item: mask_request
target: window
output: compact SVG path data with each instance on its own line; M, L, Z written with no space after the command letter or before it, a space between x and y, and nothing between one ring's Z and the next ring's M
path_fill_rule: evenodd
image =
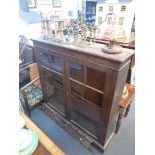
M73 17L73 11L69 10L68 12L68 16L71 17Z
M99 7L99 12L103 12L103 7Z
M98 24L101 24L102 22L102 17L98 17Z
M112 12L113 12L114 8L114 6L109 6L109 11Z
M90 10L91 14L95 14L96 10L95 11L96 8L94 6L90 8L92 9Z
M124 5L121 6L121 11L124 12L126 11L126 6Z
M112 17L108 17L107 23L108 25L112 23Z
M119 24L118 22L119 25L123 25L124 19L124 17L119 17Z
M61 0L53 0L53 7L61 7Z

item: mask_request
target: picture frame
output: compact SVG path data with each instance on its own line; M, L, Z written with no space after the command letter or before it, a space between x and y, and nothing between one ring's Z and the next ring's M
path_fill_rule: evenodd
M61 0L53 0L53 7L61 7L62 3L61 5Z
M28 4L28 7L31 8L36 8L36 0L27 0Z

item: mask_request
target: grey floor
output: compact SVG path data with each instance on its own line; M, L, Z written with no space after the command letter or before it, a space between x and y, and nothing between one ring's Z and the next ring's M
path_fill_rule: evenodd
M42 130L43 130L45 134L55 142L62 150L62 151L66 153L66 155L100 155L103 154L99 152L95 149L91 150L91 152L89 151L77 141L72 137L64 130L60 127L54 122L44 113L40 110L38 109L34 109L32 112L32 116L31 118L36 125ZM133 102L127 118L124 118L122 122L122 126L121 126L119 134L114 136L112 140L107 148L104 153L104 155L134 155L135 153L135 106L134 102Z

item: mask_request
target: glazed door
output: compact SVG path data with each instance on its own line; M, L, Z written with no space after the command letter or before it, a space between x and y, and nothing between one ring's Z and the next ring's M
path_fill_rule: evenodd
M47 104L53 108L60 113L64 115L65 115L65 100L64 83L63 78L64 80L64 73L63 56L52 51L45 50L41 50L40 53L40 66L43 78L44 83L43 85L46 95Z
M72 58L68 58L67 62L67 66L68 86L68 100L71 111L71 120L82 129L87 131L87 133L93 136L97 137L98 133L98 129L100 120L100 116L101 108L103 103L104 89L105 79L105 75L106 75L103 69L96 65L76 59Z

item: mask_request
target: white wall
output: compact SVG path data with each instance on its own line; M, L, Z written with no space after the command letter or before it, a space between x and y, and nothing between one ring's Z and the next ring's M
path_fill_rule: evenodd
M32 24L28 24L23 20L19 17L19 35L24 35L29 39L40 36L41 34L41 27L40 23ZM30 43L31 45L31 40Z
M72 18L77 18L78 14L78 7L80 7L80 5L79 0L62 0L62 7L55 7L54 9L51 1L51 5L41 5L37 4L37 8L33 9L30 10L33 11L38 12L42 11L44 15L46 15L50 17L51 15L55 15L56 12L58 16L59 14L60 19L70 19L71 17L68 16L68 10L73 11L73 16ZM19 35L24 35L29 39L33 37L37 37L41 35L41 23L31 24L27 24L24 20L19 17Z
M96 9L97 10L96 13L96 25L98 25L98 17L102 17L102 20L104 20L106 16L107 13L109 13L109 5L111 5L111 3L114 7L114 11L113 11L116 15L116 22L120 21L119 20L119 17L124 17L124 22L122 27L125 31L127 36L129 37L130 36L132 24L135 12L134 2L133 4L133 2L125 3L117 3L117 0L109 0L107 1L105 2L107 3L101 3L97 4ZM104 22L106 23L104 23L100 26L99 27L101 28L101 32L99 36L100 38L107 27L108 25L107 26L107 21ZM121 9L121 5L126 5L126 10L125 12L121 12L120 9ZM99 12L99 7L102 6L103 8L103 12ZM114 16L113 17L114 19Z
M51 1L51 3L47 5L44 5L37 3L37 8L33 9L30 10L32 11L36 11L41 12L39 11L44 12L42 13L48 16L52 15L55 16L55 15L57 16L58 15L60 19L66 19L77 18L78 16L78 8L81 7L80 0L62 0L62 7L53 7L52 2L52 0ZM72 11L73 13L73 17L69 17L68 12L68 11Z
M63 5L63 18L65 19L69 19L74 18L75 20L78 16L78 1L80 0L64 0L62 1ZM69 17L68 12L68 11L72 11L73 13L73 17Z

